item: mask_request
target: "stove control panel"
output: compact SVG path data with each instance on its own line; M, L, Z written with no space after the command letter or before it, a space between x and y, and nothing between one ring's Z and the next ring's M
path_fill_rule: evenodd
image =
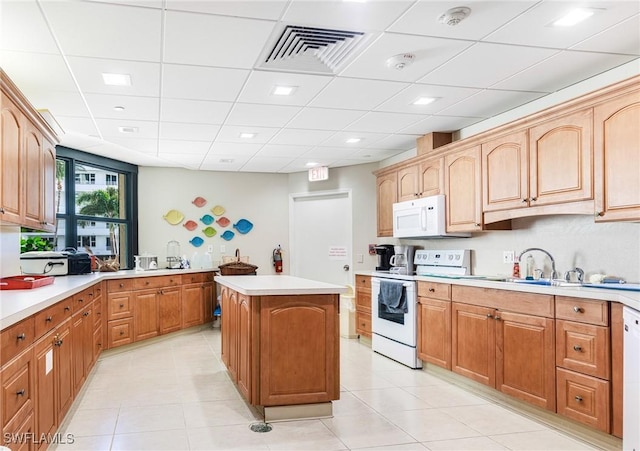
M414 263L416 265L432 267L442 267L461 268L470 269L470 250L415 250Z

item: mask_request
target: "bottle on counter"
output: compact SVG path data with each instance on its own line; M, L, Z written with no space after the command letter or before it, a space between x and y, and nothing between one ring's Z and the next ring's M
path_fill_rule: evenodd
M533 280L534 276L535 265L535 261L532 255L528 255L526 259L526 279L529 280Z
M520 270L519 261L516 259L513 264L512 277L515 278L520 278Z

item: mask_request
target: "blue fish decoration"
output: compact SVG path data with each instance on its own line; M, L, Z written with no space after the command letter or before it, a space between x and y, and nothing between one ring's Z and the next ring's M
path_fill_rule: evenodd
M229 241L235 236L235 233L229 230L226 230L221 236L224 240Z
M214 219L211 215L206 214L201 218L200 219L205 225L209 225L213 223Z
M239 233L244 234L248 233L253 228L253 224L249 221L245 219L241 219L235 224L233 224L233 226Z
M188 241L195 247L200 247L204 242L204 241L201 237L197 236Z

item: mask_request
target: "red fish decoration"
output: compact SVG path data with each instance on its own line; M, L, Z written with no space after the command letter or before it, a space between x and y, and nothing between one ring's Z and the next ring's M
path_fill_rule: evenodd
M197 196L192 202L195 206L199 207L199 208L204 206L207 202L207 200L202 197Z
M191 231L195 230L198 226L198 225L195 221L191 220L189 220L182 225L190 231Z
M230 220L226 217L225 218L224 216L219 218L216 221L221 227L225 227L229 225L230 224Z

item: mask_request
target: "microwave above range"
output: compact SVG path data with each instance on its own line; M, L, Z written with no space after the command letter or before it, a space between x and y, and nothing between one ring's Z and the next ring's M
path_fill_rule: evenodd
M396 238L433 238L456 237L471 237L470 233L446 233L446 221L445 196L441 194L393 204L393 236Z

